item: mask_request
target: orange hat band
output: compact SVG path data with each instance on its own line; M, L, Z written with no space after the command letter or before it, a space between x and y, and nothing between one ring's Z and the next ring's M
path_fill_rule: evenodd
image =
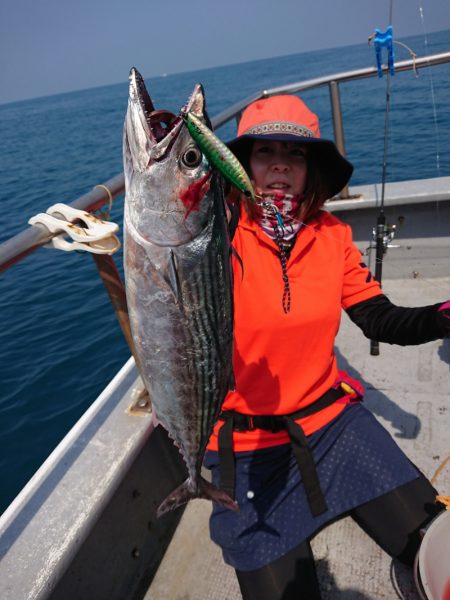
M266 122L249 128L238 135L266 135L278 133L294 135L300 137L308 137L312 138L316 137L311 129L294 122L284 121L275 121L271 122Z

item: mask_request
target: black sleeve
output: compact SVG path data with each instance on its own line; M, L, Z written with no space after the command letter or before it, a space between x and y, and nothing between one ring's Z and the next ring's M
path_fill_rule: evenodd
M416 345L442 338L448 335L448 325L444 316L438 310L442 303L423 307L413 308L400 307L392 304L386 296L382 294L358 303L346 309L347 313L352 321L361 328L365 336L370 339L392 344L405 345Z

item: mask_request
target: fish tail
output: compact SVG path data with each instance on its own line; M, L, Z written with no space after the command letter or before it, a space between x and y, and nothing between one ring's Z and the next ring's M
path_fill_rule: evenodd
M209 499L219 504L236 512L239 508L238 503L233 500L227 493L200 477L197 487L191 478L186 479L182 484L167 496L167 498L162 502L157 511L158 518L164 514L185 504L191 499L198 498Z

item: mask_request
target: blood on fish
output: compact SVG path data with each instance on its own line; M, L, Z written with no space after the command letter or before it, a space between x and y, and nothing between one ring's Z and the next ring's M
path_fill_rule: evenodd
M450 580L446 583L442 598L442 600L450 600Z
M210 172L207 172L203 177L193 183L181 194L180 198L183 204L187 209L186 213L186 217L194 210L198 210L199 205L205 194L209 190L209 185L205 185L208 180L210 176Z

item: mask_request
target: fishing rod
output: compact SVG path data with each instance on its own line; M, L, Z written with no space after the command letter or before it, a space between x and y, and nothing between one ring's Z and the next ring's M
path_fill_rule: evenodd
M391 78L394 74L394 55L392 33L392 25L389 25L385 32L375 29L375 34L369 37L369 43L373 40L376 56L378 76L382 78L383 74L381 63L381 51L384 46L387 50L388 60L388 65L386 77L385 108L384 135L384 144L382 170L381 193L380 205L375 232L375 254L376 252L374 278L378 281L381 287L382 277L383 260L387 245L386 232L386 219L384 207L388 153L389 121L390 112ZM377 357L380 353L379 346L378 340L370 340L370 354ZM392 0L390 6L390 17L389 22L392 23Z

